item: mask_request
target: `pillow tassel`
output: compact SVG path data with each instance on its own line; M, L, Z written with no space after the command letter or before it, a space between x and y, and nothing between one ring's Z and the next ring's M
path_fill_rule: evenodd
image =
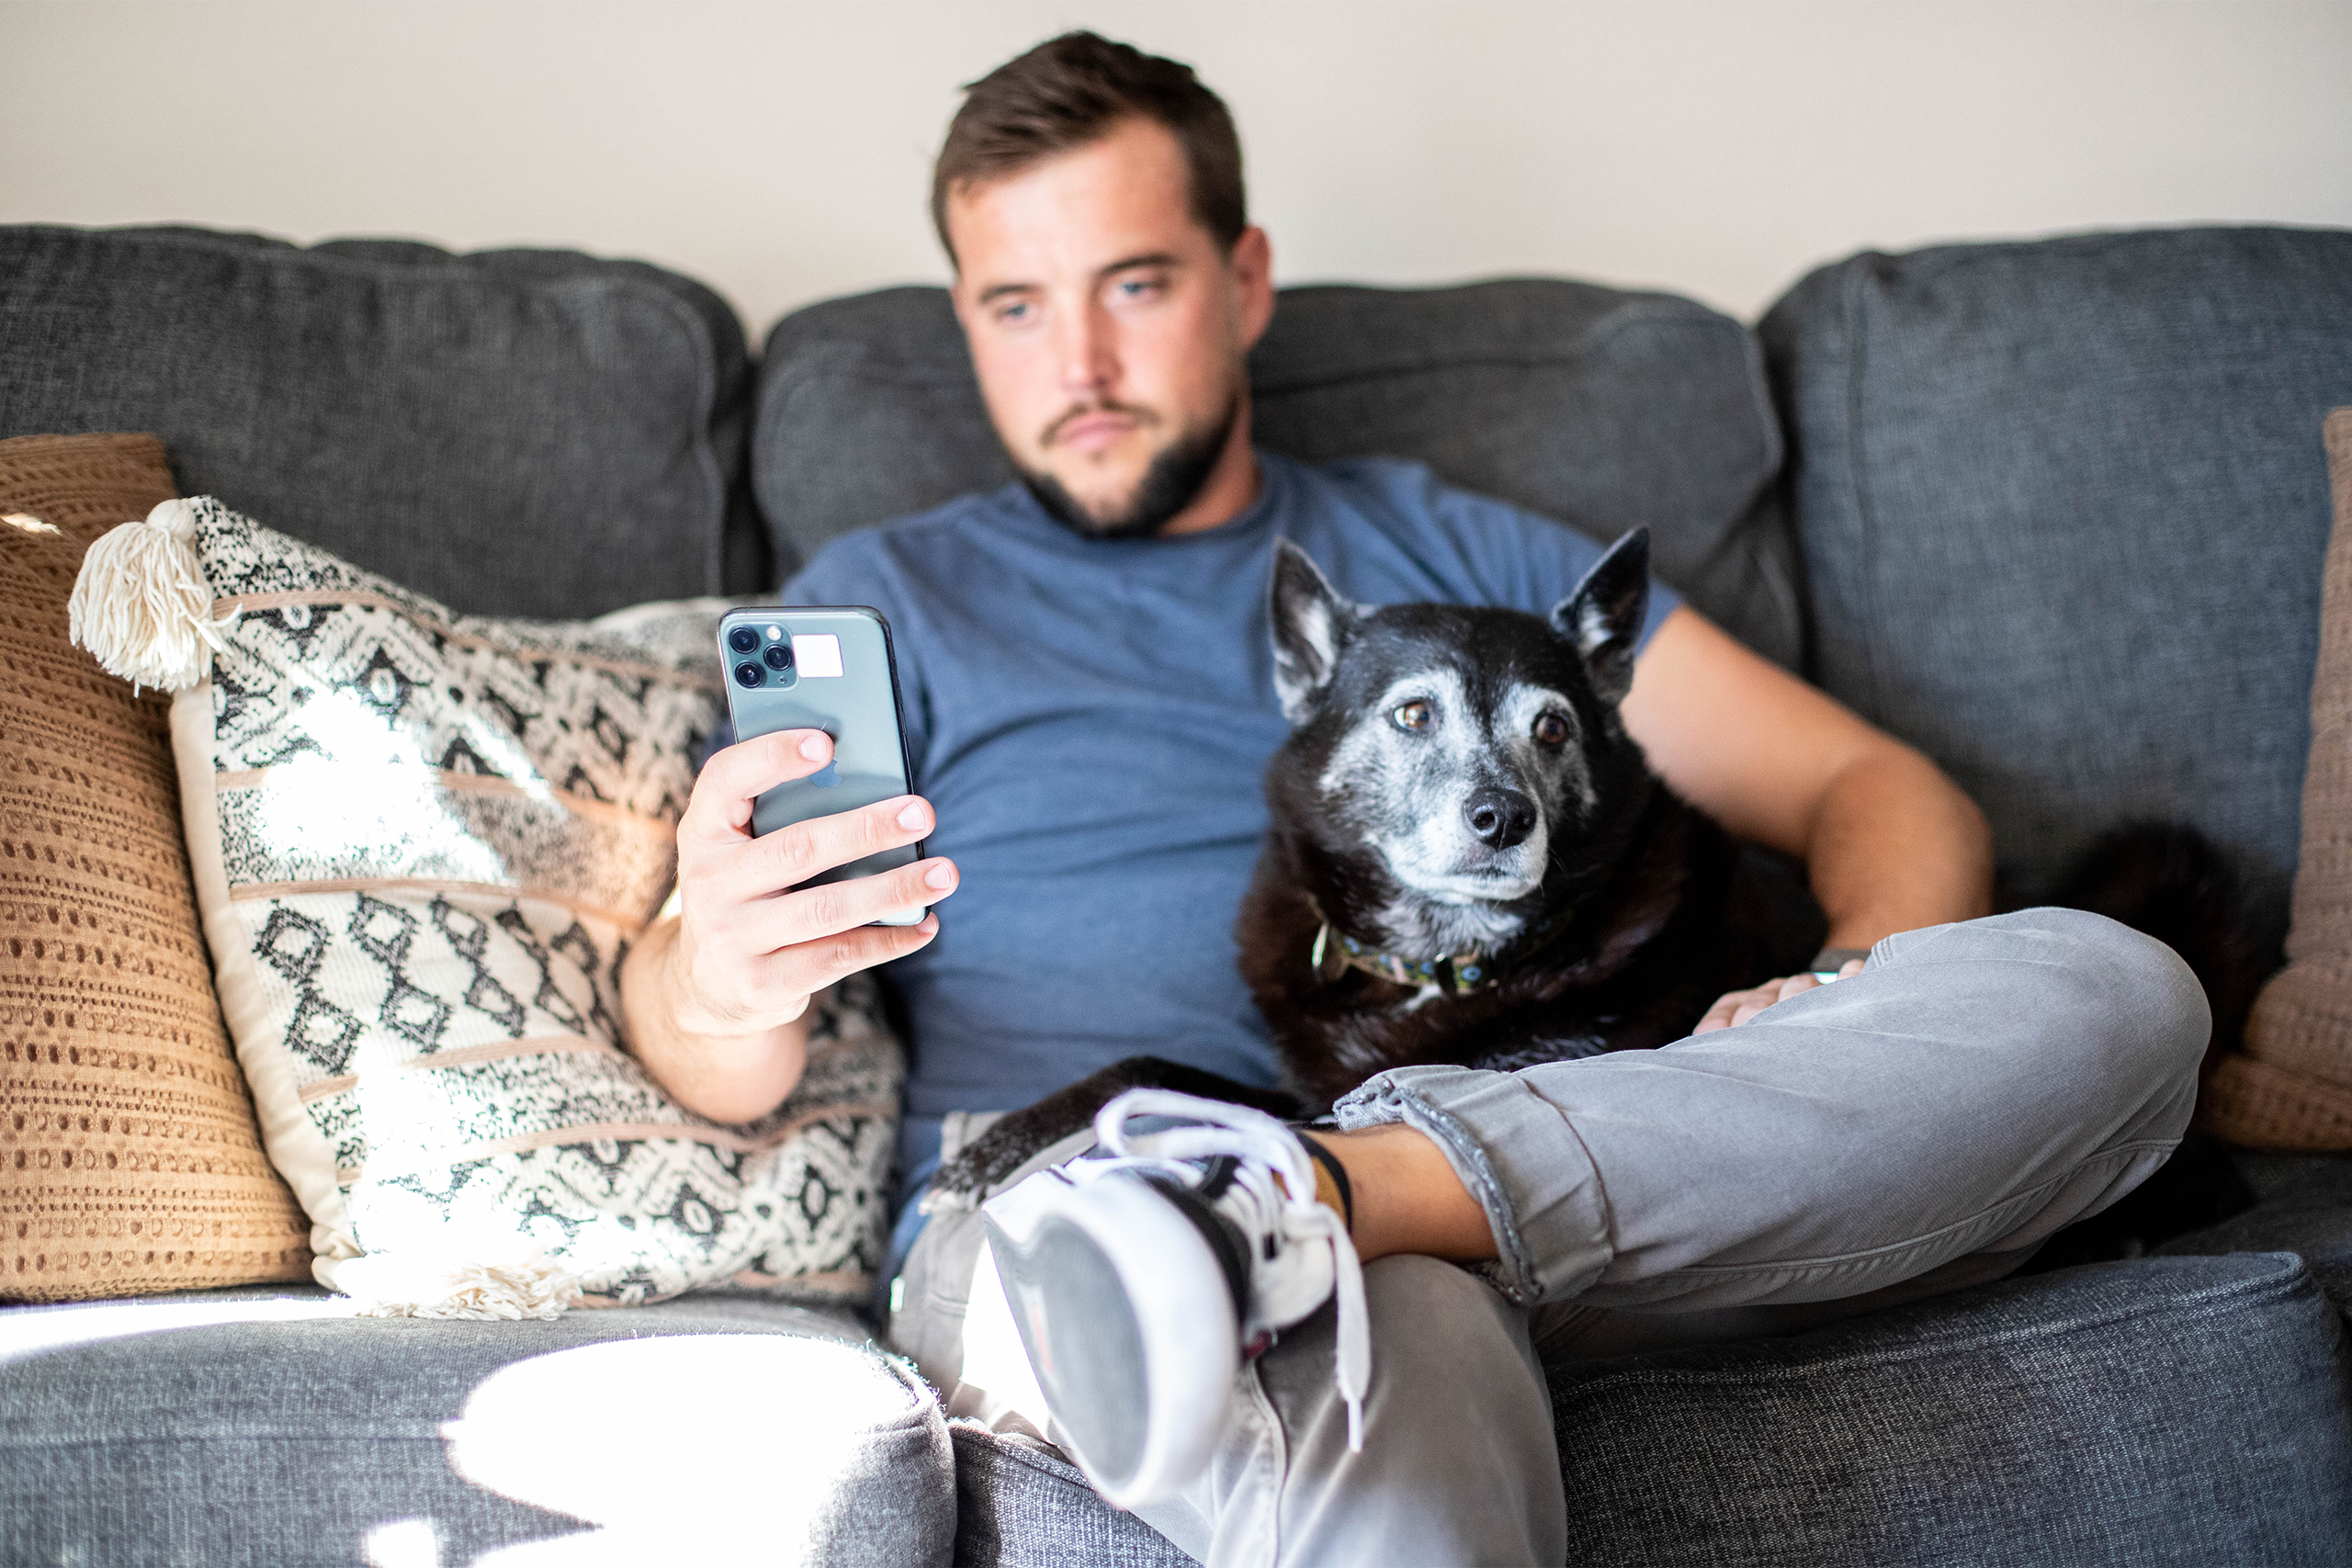
M555 1318L582 1298L578 1276L543 1251L513 1252L503 1258L426 1246L364 1256L337 1264L332 1284L354 1298L357 1315L506 1321Z
M196 505L191 500L175 499L159 503L143 522L130 522L111 529L89 546L68 603L70 639L92 653L108 672L143 687L176 692L195 686L209 675L212 653L224 646L218 630L236 619L234 612L217 620L211 615L212 597L194 545Z

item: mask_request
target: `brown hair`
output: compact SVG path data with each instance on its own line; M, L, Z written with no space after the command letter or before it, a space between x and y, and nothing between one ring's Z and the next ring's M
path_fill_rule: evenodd
M1230 113L1221 99L1199 82L1191 67L1082 30L1048 39L968 85L934 165L930 209L938 237L954 260L944 218L950 192L1014 174L1046 158L1091 143L1125 118L1146 118L1164 127L1175 137L1188 163L1192 214L1227 252L1247 228L1240 146Z

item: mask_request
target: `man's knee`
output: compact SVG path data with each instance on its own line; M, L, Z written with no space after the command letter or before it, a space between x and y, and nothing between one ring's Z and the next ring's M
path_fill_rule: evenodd
M2047 908L2025 910L2003 919L2033 923L2050 931L2060 951L2064 977L2076 990L2076 1008L2096 1028L2091 1032L2115 1070L2163 1078L2194 1077L2211 1038L2211 1018L2205 989L2186 963L2166 943L2101 915L2075 909Z
M2035 1023L2036 1053L2080 1054L2080 1068L2113 1082L2175 1082L2193 1079L2211 1036L2211 1014L2204 989L2186 963L2167 944L2106 917L2080 909L2040 907L1891 938L1890 961L2004 965L1987 977L2017 1016Z

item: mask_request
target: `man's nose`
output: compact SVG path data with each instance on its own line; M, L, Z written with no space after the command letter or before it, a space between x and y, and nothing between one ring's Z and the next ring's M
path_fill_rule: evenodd
M1117 380L1117 361L1113 340L1114 325L1107 312L1096 302L1062 315L1063 329L1057 347L1064 389L1074 395L1107 395Z
M1526 840L1537 818L1532 801L1516 790L1487 788L1473 792L1464 802L1464 821L1476 837L1492 849L1507 850Z

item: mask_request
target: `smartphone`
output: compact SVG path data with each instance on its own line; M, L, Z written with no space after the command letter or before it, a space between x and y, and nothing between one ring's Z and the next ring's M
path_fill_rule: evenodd
M832 738L834 758L815 774L778 785L755 798L752 829L755 837L808 818L838 815L911 792L895 664L887 622L876 609L859 606L735 609L724 616L718 631L732 723L738 741L785 729L817 728ZM883 852L825 872L799 886L814 886L868 876L913 863L924 854L919 843ZM919 923L928 909L920 906L892 913L873 923L900 926Z

